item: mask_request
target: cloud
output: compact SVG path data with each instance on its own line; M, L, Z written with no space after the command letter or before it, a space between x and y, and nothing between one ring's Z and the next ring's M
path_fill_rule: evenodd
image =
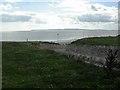
M5 2L13 3L17 2L21 2L23 0L2 0Z
M71 12L82 12L88 10L88 6L86 4L89 2L86 0L82 1L84 0L61 0L61 3L59 0L59 3L56 3L52 4L56 7L54 8L59 8L64 11Z
M61 11L56 13L56 11L54 11L51 13L48 12L44 13L34 13L28 12L30 13L26 12L20 12L16 11L15 13L7 15L5 14L1 15L3 16L2 19L3 17L3 22L7 22L7 18L8 19L8 22L12 21L10 22L21 21L19 20L20 18L22 22L25 21L30 21L35 23L48 24L46 23L53 24L79 24L79 22L117 22L117 8L113 7L108 7L98 3L92 3L87 0L57 0L57 2L53 0L53 3L50 3L49 5L57 10L57 9ZM10 5L6 5L7 7L6 9L10 9L14 8ZM7 1L14 1L12 2L18 1L22 1L20 0L4 0ZM12 17L10 18L7 17ZM1 7L3 8L3 6ZM5 6L4 8L5 10Z
M91 5L91 9L95 10L93 11L98 11L98 9L93 5Z
M46 16L44 14L40 14L36 13L35 15L34 13L34 17L33 15L31 21L32 22L39 24L46 24L47 23Z
M63 21L65 22L69 22L73 23L72 22L76 23L83 22L105 22L103 23L108 22L117 22L118 18L117 19L118 15L117 12L118 12L117 8L113 7L108 7L99 3L95 2L97 3L93 3L87 0L61 0L63 1L59 1L59 3L54 3L49 5L54 8L58 8L59 10L63 10L61 11L65 14L64 15L60 14L62 16L60 16Z
M76 28L106 28L106 27L111 29L110 25L111 26L114 28L117 23L118 18L117 13L117 8L113 7L108 7L99 3L92 3L86 0L87 1L79 0L59 0L56 2L55 0L54 3L49 3L50 7L52 7L53 11L52 10L49 12L39 12L17 11L5 12L1 14L2 16L2 22L6 23L9 22L18 22L22 23L23 22L30 23L31 27L30 25L31 28L33 24L37 25L41 27L50 28L48 27L57 28ZM44 11L44 8L43 9ZM28 25L29 27L29 24Z
M17 11L15 12L3 12L0 14L2 18L1 17L1 22L7 23L8 22L30 22L40 24L45 24L49 21L46 19L50 19L49 18L48 16L50 16L43 13L28 12L22 11Z
M2 22L25 22L29 21L32 17L31 16L21 15L12 15L6 14L2 14Z
M0 14L2 18L1 21L2 22L6 22L4 23L11 22L27 22L31 20L32 19L32 15L35 15L33 13L20 11L15 11L17 12L3 12Z
M0 4L0 10L12 10L10 9L17 8L15 7L10 4Z
M109 15L95 14L85 14L87 15L78 16L77 19L81 22L117 22L113 19L111 19L113 18Z

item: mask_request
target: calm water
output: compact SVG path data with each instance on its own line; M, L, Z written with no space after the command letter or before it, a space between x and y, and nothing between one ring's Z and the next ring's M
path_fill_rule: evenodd
M10 32L2 32L2 41L26 41L28 39L30 41L48 41L63 42L68 42L78 39L88 37L93 37L108 36L114 36L118 35L118 31L116 30L74 30L70 29L62 30L56 29L58 30L38 30L26 31Z

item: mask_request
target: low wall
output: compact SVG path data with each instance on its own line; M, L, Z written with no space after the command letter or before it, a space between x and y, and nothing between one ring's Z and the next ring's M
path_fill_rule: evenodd
M95 45L97 46L93 45L69 45L66 47L66 51L68 52L72 52L78 54L78 56L82 55L81 56L86 58L86 60L85 58L86 62L90 62L94 63L98 64L96 63L100 64L104 64L105 63L106 51L109 49L116 50L120 50L120 47L116 46L105 46ZM119 59L120 61L120 57L119 54L117 59ZM117 52L120 54L120 51Z

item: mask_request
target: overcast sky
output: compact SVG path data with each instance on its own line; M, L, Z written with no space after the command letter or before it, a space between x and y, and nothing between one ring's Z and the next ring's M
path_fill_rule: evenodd
M17 31L37 29L50 29L54 28L58 29L65 28L69 28L88 29L98 29L117 30L118 28L118 0L106 0L110 2L105 2L105 0L101 0L100 1L102 2L98 2L98 0L0 0L0 18L1 18L0 22L1 28L0 26L0 31Z

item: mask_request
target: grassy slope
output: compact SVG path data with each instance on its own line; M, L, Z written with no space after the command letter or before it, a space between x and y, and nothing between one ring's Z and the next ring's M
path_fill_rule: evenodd
M85 45L83 44L91 45L120 45L120 43L117 41L120 40L120 36L118 37L94 37L81 39L73 42L70 44L73 44L82 45L80 44Z
M3 46L3 88L17 88L33 88L38 87L45 88L64 87L82 87L89 88L112 87L120 85L116 82L119 81L120 81L120 79L116 81L116 79L111 80L107 79L104 78L104 74L103 70L99 68L92 65L86 64L81 62L79 63L72 60L67 60L67 58L66 57L56 53L52 51L46 50L38 50L38 48L32 47L27 45L23 43L5 43L4 41Z

